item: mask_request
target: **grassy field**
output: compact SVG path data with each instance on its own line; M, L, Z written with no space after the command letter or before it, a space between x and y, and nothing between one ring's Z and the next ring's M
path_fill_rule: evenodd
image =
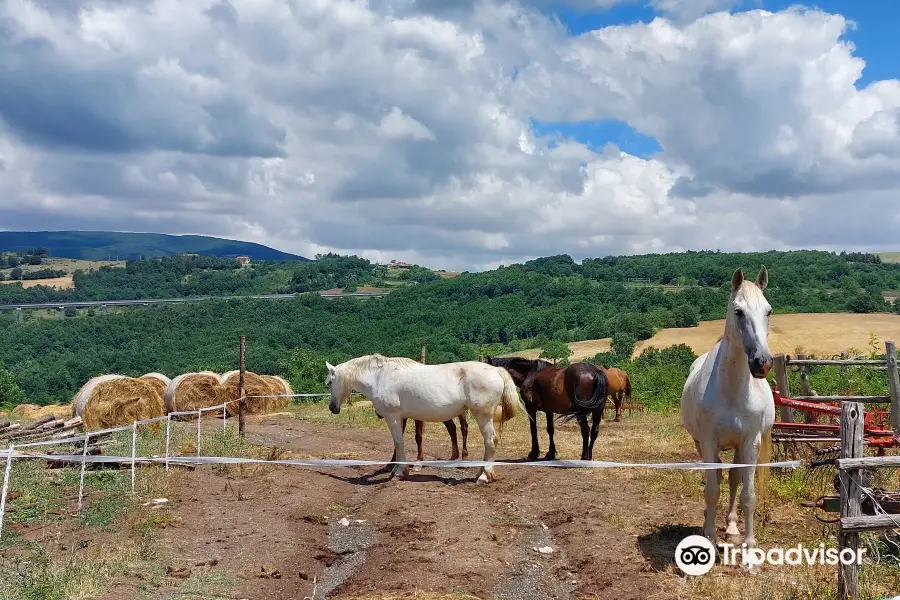
M819 356L837 355L846 350L867 350L871 333L883 341L889 340L900 341L900 315L876 314L827 313L823 314L796 314L774 315L770 323L770 347L773 352L794 355L800 353ZM724 331L724 320L700 322L699 327L663 329L649 340L640 341L636 346L634 356L638 356L645 349L651 347L663 348L681 343L689 345L698 355L707 351L713 346ZM573 353L569 360L576 361L592 357L599 352L610 351L611 339L603 339L574 342L568 344ZM538 358L540 349L530 349L513 354L529 358Z
M882 261L886 263L896 263L900 262L900 252L884 252L878 254Z
M45 258L41 265L21 265L23 272L31 272L46 269L60 270L66 272L66 276L55 278L22 281L22 287L27 288L41 285L58 289L72 289L74 285L72 274L79 270L87 271L105 266L124 267L126 261L93 261L63 258ZM8 278L12 269L8 268L0 269ZM8 279L0 283L9 284L19 283Z

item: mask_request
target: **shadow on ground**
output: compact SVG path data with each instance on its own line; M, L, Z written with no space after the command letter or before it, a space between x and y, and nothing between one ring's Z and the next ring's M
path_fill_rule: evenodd
M666 524L658 527L651 532L638 537L638 546L645 559L649 562L652 569L656 571L666 570L670 565L674 564L676 547L681 540L690 535L703 535L702 528L694 526L688 526L679 524L671 525Z

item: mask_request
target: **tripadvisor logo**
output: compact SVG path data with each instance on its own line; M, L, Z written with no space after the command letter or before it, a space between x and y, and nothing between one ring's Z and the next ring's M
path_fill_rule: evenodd
M759 548L748 548L745 543L738 547L731 543L718 544L722 554L722 564L727 566L739 564L754 567L764 564L797 566L803 564L837 565L839 563L845 565L855 564L860 566L867 548L849 549L826 548L822 542L818 546L806 547L801 543L794 547L786 549L776 547L765 551ZM712 569L717 555L715 547L705 536L691 535L681 540L675 550L675 561L680 570L687 575L695 576L704 575Z

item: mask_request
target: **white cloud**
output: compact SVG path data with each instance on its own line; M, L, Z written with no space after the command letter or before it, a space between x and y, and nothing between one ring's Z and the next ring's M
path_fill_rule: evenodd
M66 3L8 0L0 6L0 226L8 229L105 228L243 237L299 253L354 252L374 258L405 258L444 268L474 268L564 252L579 256L696 248L747 249L803 246L888 247L900 229L893 199L900 172L900 83L892 79L856 89L864 62L841 37L849 25L842 16L802 10L699 14L732 8L735 2L656 0L656 7L679 19L610 27L575 37L543 12L548 2L394 0L368 4L346 0L195 0L83 0ZM530 120L618 119L659 140L664 152L645 160L611 147L595 151L578 142L541 137L529 127ZM575 8L609 7L617 0L573 0ZM852 201L853 216L841 212Z

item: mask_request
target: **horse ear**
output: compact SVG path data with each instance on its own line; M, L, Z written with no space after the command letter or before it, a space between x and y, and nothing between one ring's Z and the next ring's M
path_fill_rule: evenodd
M761 290L765 290L767 286L768 280L768 272L766 267L763 265L757 277L756 283L760 288Z
M739 269L734 272L732 279L732 290L735 291L740 287L744 280L744 275L742 269Z
M326 361L326 366L329 372L334 372L335 368L334 366L329 363L331 362Z

